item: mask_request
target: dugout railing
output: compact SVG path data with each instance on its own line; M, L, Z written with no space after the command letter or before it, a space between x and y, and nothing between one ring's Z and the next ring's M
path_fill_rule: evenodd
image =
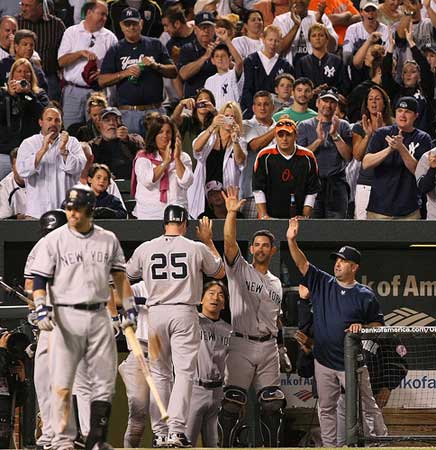
M433 446L436 441L436 431L434 418L436 404L436 327L396 326L387 326L376 328L365 328L359 333L347 333L344 343L345 353L345 423L346 445L353 447L374 444L391 446L398 443L413 445L417 443L429 443ZM385 419L392 415L404 418L402 427L388 425L386 435L371 434L364 426L366 412L362 398L362 384L366 382L363 367L368 370L370 384L374 394L383 386L389 391L388 402L384 409ZM406 426L412 423L416 426Z

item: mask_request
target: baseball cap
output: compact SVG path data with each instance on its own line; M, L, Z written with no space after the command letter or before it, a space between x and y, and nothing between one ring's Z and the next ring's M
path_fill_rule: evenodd
M205 25L215 25L215 16L210 12L201 12L195 16L195 24L196 26Z
M330 98L336 101L337 102L339 102L339 95L337 89L333 87L330 88L321 90L319 96L320 99L329 98Z
M355 264L360 264L361 258L361 254L356 248L349 246L344 246L339 249L339 251L331 253L330 256L332 259L336 259L338 257L342 259L351 261L357 263Z
M369 7L374 7L372 8L378 9L379 8L379 4L378 0L361 0L360 3L360 10L364 10Z
M206 195L211 191L221 191L223 190L223 186L221 182L215 180L211 180L213 181L209 181L205 186L205 189Z
M139 22L141 19L140 13L139 13L138 9L132 7L128 7L124 9L121 11L120 22L127 21L134 21Z
M413 97L409 96L404 96L406 97L401 97L397 102L395 108L395 109L402 108L410 110L414 112L418 112L418 104L417 100Z
M291 134L295 133L297 129L297 125L296 124L293 120L286 118L282 118L276 123L275 128L275 134L278 134L279 131L285 131Z
M102 119L106 116L110 114L113 114L117 116L118 117L122 117L121 112L115 107L108 107L104 109L101 112L100 118Z
M428 51L436 54L436 47L430 44L426 45L420 49L424 52Z

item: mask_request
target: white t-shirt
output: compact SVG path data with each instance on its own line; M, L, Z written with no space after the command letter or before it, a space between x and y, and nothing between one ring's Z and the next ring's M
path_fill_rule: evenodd
M246 36L242 36L236 37L232 40L232 43L239 53L244 60L248 55L256 52L263 49L263 44L261 39L253 39Z
M368 38L369 34L364 27L362 21L357 23L353 24L348 27L344 38L343 53L355 54L358 49ZM388 27L380 22L376 31L381 33L382 37L383 45L386 45L389 39Z
M204 87L209 90L214 94L216 105L216 109L219 110L228 101L234 101L239 103L242 92L244 81L243 72L238 81L235 69L234 68L224 73L220 74L218 73L208 78L205 83Z

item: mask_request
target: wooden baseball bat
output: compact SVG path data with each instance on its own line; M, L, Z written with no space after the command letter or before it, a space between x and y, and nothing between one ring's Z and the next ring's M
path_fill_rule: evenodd
M160 411L162 420L167 421L169 417L166 409L162 402L153 379L152 379L147 361L145 359L142 349L132 326L129 326L124 329L124 333L133 353L137 360L140 366L142 372L153 396Z

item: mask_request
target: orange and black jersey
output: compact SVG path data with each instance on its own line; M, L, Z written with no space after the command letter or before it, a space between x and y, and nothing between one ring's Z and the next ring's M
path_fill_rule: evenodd
M291 157L286 157L275 147L267 148L260 151L257 156L254 166L252 185L253 191L263 191L266 198L266 207L269 216L277 218L289 218L289 206L291 193L295 194L297 206L297 214L301 215L303 211L304 203L306 196L315 194L319 192L321 188L316 158L312 151L300 146L296 146L296 150Z

